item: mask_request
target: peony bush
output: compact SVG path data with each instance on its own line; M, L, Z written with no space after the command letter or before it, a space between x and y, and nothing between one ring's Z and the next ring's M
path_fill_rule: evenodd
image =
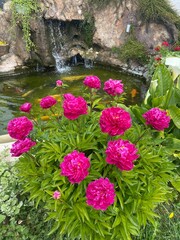
M26 103L19 109L26 115L10 121L7 129L10 135L17 140L12 147L11 152L13 156L20 156L19 160L16 165L24 191L29 194L29 200L34 200L37 206L42 203L47 212L47 221L54 220L54 224L49 234L57 232L60 238L66 236L70 239L99 239L118 239L130 240L134 236L138 236L140 229L150 222L155 225L156 217L155 208L161 203L171 201L175 194L176 166L172 160L178 152L179 142L172 131L173 121L164 107L154 107L144 103L140 106L126 106L122 103L123 95L123 84L121 80L115 80L111 79L104 83L105 94L109 94L109 100L104 101L99 96L98 92L102 84L97 76L87 76L83 82L84 86L83 96L75 96L69 92L61 96L62 101L58 102L47 96L40 101L40 109L49 115L49 121L41 121L41 119L29 120L32 103ZM56 83L61 95L64 84L60 79ZM176 143L174 147L168 146L170 140Z

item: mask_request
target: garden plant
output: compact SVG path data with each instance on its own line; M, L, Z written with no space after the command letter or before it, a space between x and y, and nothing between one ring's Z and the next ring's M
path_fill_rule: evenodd
M33 103L26 102L20 108L22 115L9 121L7 128L9 135L18 140L12 145L11 152L12 156L19 157L16 166L24 192L29 194L29 199L45 209L48 215L46 220L55 222L48 234L57 233L62 240L65 235L69 239L95 239L116 239L129 240L140 234L141 228L146 226L149 222L155 225L158 215L155 211L159 204L173 200L179 190L179 181L177 161L179 157L180 142L179 138L180 118L180 111L179 107L180 97L179 80L174 84L171 73L164 64L158 64L146 99L141 105L127 106L123 104L124 94L123 81L110 79L105 82L103 88L100 79L96 76L87 76L83 82L82 96L75 96L70 93L63 94L63 89L68 87L60 80L55 81L59 91L61 102L50 96L46 96L40 100L39 109L49 116L49 121L42 121L40 117L33 119ZM104 97L99 96L100 88L104 89ZM156 80L156 86L152 83Z

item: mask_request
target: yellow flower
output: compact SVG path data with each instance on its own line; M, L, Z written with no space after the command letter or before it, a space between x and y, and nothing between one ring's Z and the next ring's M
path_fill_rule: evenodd
M170 219L174 217L174 212L171 212L169 216Z

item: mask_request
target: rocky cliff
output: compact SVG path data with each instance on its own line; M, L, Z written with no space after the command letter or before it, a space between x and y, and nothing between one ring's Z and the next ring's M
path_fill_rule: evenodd
M129 34L129 29L133 28L136 36L139 41L145 44L149 51L155 46L160 44L164 41L174 41L177 37L177 30L174 25L171 24L169 28L161 23L155 23L145 24L137 17L137 5L133 4L133 0L128 0L120 2L113 2L99 9L95 7L86 0L41 0L40 6L42 10L38 13L38 17L33 17L31 23L31 37L36 46L35 50L34 50L29 53L26 50L20 22L15 31L16 35L13 35L11 31L11 14L10 3L9 1L4 4L3 9L0 13L1 23L0 34L0 38L9 44L9 52L1 57L0 67L0 71L3 71L3 63L9 58L14 58L17 66L24 65L35 62L38 62L45 66L50 66L55 65L54 54L60 54L63 59L68 60L72 59L73 56L80 56L83 58L90 52L89 58L93 58L97 61L106 62L110 64L122 66L122 64L116 57L116 55L112 55L111 50L114 47L121 47L126 41ZM88 16L92 16L94 23L92 48L89 52L89 47L85 40L84 33L80 30L83 22ZM52 38L56 38L61 36L59 47L53 45ZM61 34L56 34L52 35L53 31L56 32L58 28L60 28ZM60 27L55 29L55 25Z

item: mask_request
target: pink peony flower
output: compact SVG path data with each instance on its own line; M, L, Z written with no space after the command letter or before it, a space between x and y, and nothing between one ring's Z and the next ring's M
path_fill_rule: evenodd
M169 46L169 43L167 41L163 41L165 42L162 42L162 46L167 47Z
M9 121L7 126L7 130L10 136L13 138L20 140L24 139L30 132L33 128L33 123L26 117L25 116L21 117L15 118Z
M113 204L115 199L115 195L114 184L111 183L108 178L101 178L89 183L89 184L86 190L86 196L87 200L86 203L91 206L97 210L106 210L109 206Z
M129 113L123 109L118 107L110 107L112 108L108 108L102 111L102 113L100 117L100 127L103 133L108 133L110 136L123 135L125 131L131 127L132 123L132 121Z
M63 84L62 80L57 80L56 82L56 86L59 87L61 87Z
M110 95L114 96L122 94L124 91L123 87L125 86L121 83L121 80L116 80L110 79L104 83L104 87L103 90Z
M61 193L58 191L54 191L53 196L54 199L59 199L61 197Z
M88 107L86 102L83 97L76 97L69 93L68 94L64 94L64 103L63 101L64 116L69 119L72 120L76 119L81 115L87 114Z
M90 88L100 89L101 88L101 84L100 79L96 76L87 76L84 80L84 82L83 80L84 85L88 86Z
M106 153L106 160L109 164L113 164L117 166L119 169L123 171L124 170L128 171L132 170L134 166L133 163L133 162L140 156L136 154L138 150L136 149L135 145L130 142L127 140L117 139L119 140L110 141L108 142L108 146L105 153Z
M28 152L31 148L32 147L37 144L35 143L37 142L35 142L28 138L23 139L25 140L19 140L12 144L12 147L10 151L13 157L17 157L21 155L26 152Z
M29 113L32 107L32 104L28 102L25 103L20 106L20 110L23 112L25 112Z
M153 108L151 109L145 113L144 112L143 116L146 120L146 124L149 125L150 125L155 129L159 131L164 130L164 129L169 127L170 119L170 118L171 117L167 116L167 112L163 110L161 110L158 108Z
M57 103L57 100L51 96L47 96L43 98L42 98L40 102L40 104L41 108L46 109L50 108L51 107Z
M64 161L60 164L61 171L62 169L61 175L66 176L67 176L69 180L72 184L76 183L80 183L81 181L85 179L85 177L89 174L88 171L88 170L90 166L90 160L86 157L84 153L74 150L72 153L70 153L64 157Z

